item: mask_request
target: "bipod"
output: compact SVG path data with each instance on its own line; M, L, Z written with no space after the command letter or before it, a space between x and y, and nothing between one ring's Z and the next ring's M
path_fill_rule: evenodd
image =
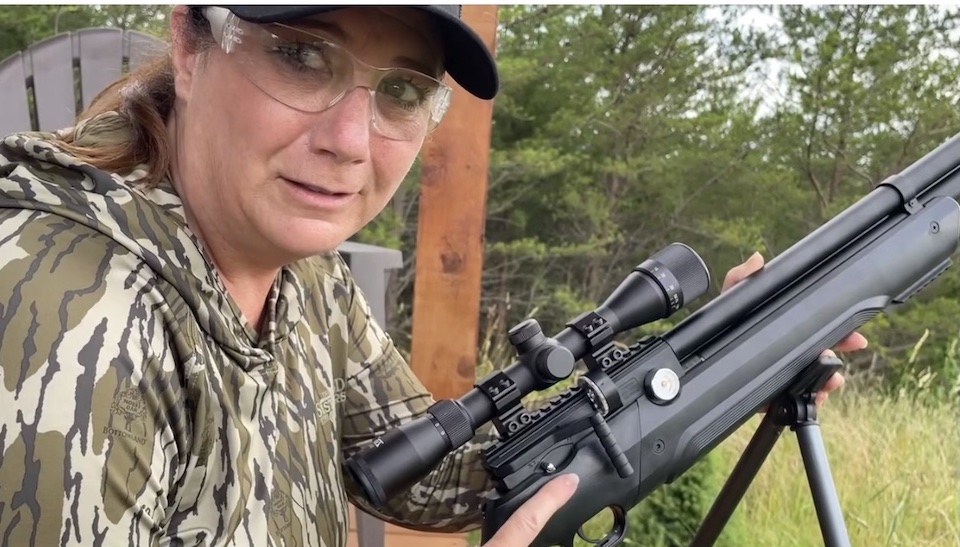
M691 547L708 547L713 545L784 429L789 426L796 434L821 529L825 547L849 547L850 543L831 473L819 426L815 401L816 394L833 374L842 368L842 363L836 356L822 356L807 368L797 381L772 403L761 423L691 542Z

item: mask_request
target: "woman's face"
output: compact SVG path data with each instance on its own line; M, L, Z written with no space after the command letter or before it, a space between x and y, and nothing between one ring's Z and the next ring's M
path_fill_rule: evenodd
M373 101L367 88L354 88L334 106L323 112L301 112L268 96L246 76L235 55L211 47L203 60L175 45L174 55L179 105L174 133L176 173L175 182L197 229L216 257L229 253L232 261L252 261L265 268L275 268L285 263L332 249L353 235L383 209L407 173L423 143L424 133L409 140L394 140L381 135L371 125ZM438 67L440 49L431 32L425 14L400 7L344 9L290 24L337 41L365 63L378 67Z

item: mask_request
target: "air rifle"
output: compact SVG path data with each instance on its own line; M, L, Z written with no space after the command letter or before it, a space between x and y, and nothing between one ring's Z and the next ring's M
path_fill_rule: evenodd
M480 427L492 421L501 437L483 453L483 462L496 487L485 504L482 536L484 544L547 480L560 473L576 473L581 479L574 497L547 522L533 546L573 545L575 536L604 547L620 544L626 534L626 513L657 488L676 479L764 407L764 419L701 526L692 545L711 545L785 426L796 432L826 546L850 545L818 428L813 396L841 365L820 355L879 313L908 300L950 267L960 236L960 138L958 134L902 171L878 184L871 192L766 264L764 268L709 302L661 336L646 336L629 346L612 343L617 334L671 315L708 290L710 274L700 258L687 245L671 244L636 267L601 306L576 318L554 337L545 337L535 319L525 320L508 333L519 357L514 363L487 376L460 398L437 401L426 416L387 433L348 461L348 469L376 507L404 491L437 466L448 453L466 444ZM521 398L570 377L578 360L587 366L578 383L534 410L524 409ZM584 538L581 525L605 508L613 511L614 525L604 538Z

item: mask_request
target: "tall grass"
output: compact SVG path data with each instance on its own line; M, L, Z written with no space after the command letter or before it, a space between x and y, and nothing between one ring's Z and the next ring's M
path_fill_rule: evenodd
M821 415L821 429L851 542L855 546L956 547L960 541L958 525L958 461L960 457L960 442L956 404L918 406L907 397L887 398L860 390L853 389L833 395ZM795 435L788 432L781 438L731 520L726 539L737 545L800 547L824 545ZM758 416L718 448L725 471L731 469L760 421Z

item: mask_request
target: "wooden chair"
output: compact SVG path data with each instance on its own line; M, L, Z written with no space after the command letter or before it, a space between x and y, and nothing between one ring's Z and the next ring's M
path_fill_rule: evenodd
M0 114L0 135L27 130L54 130L72 125L77 114L88 105L99 92L128 69L137 66L166 51L166 42L142 32L112 28L89 28L71 32L62 33L36 43L25 50L13 54L0 62L0 98L4 106Z
M34 44L27 49L13 54L0 63L0 137L19 131L34 130L51 131L73 125L77 116L101 90L124 73L166 52L168 45L165 41L141 32L114 28L88 28L72 32L62 33ZM402 252L397 250L354 242L345 242L339 249L348 263L360 287L368 298L375 318L385 325L386 276L390 270L402 268ZM353 512L350 544L362 547L383 547L385 536L384 522L358 511Z

